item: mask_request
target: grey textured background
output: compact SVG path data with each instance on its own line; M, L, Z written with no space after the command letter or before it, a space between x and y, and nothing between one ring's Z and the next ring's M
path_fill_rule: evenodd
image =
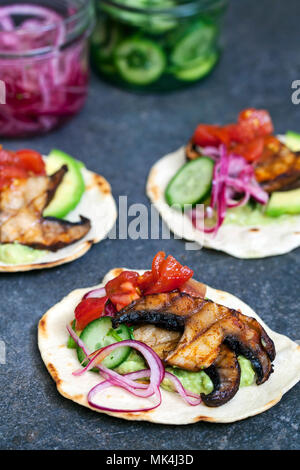
M300 339L299 298L299 249L284 256L248 261L238 260L221 253L204 250L196 252L185 252L183 242L177 240L163 241L142 241L106 240L92 249L89 253L76 262L54 269L24 274L0 275L0 339L5 341L7 349L7 365L0 365L0 447L14 449L292 449L299 448L299 385L293 388L277 406L262 414L244 421L226 425L202 423L182 427L155 425L147 423L127 422L95 413L66 400L57 393L53 382L40 359L36 339L38 320L45 311L73 289L96 284L108 270L117 265L140 268L148 267L154 254L161 248L195 269L196 276L211 285L231 292L250 304L272 328L295 339ZM233 0L227 15L225 27L226 51L218 67L208 79L193 88L167 95L146 96L131 94L102 83L93 76L88 102L83 112L65 127L47 136L32 140L0 142L9 148L33 147L46 154L54 146L64 150L83 160L88 167L103 174L110 181L115 196L128 195L129 203L141 202L147 204L144 188L148 170L159 157L183 144L199 121L225 123L234 120L241 109L248 106L265 107L271 112L278 133L289 129L300 130L300 106L291 104L291 81L300 79L299 52L299 0L282 1L278 0Z

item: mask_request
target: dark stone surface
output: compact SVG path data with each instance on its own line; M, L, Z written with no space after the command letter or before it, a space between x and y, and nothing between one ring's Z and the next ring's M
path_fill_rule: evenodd
M250 304L272 328L295 339L300 339L299 292L299 271L300 249L286 255L259 260L238 260L221 253L203 250L197 252L185 251L182 241L105 240L77 262L54 269L24 274L0 275L0 339L5 341L7 350L7 365L0 365L0 447L14 449L292 449L299 448L299 384L286 394L278 405L263 414L234 424L222 425L203 423L181 427L124 421L98 414L72 403L59 395L40 357L36 341L38 320L46 310L75 288L96 284L108 270L117 265L141 268L148 267L154 254L161 248L192 267L200 279L211 285L231 292ZM33 147L46 154L54 145L84 160L88 167L103 174L111 183L115 197L128 194L129 203L141 202L147 204L144 188L148 169L159 157L183 144L199 121L224 123L235 119L240 108L255 106L269 108L278 132L283 132L287 129L299 130L300 106L291 104L291 81L300 78L299 57L299 1L264 0L260 2L249 0L234 0L227 16L225 29L226 51L218 67L210 77L201 84L176 94L143 96L120 91L93 78L89 98L84 111L67 126L50 135L32 140L1 143L10 148Z

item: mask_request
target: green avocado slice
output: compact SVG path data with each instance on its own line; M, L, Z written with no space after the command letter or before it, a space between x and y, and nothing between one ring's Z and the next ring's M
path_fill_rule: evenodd
M45 217L50 216L58 218L63 218L77 206L85 190L85 183L81 171L82 163L76 160L69 155L59 150L55 149L50 152L46 162L46 170L47 174L52 174L64 165L68 165L68 171L65 175L62 182L59 187L58 187L54 197L50 203L45 209L43 215Z
M300 150L300 134L293 131L287 131L285 137L285 142L287 146L291 150L294 152L299 152Z
M300 214L300 188L293 190L278 192L273 192L268 203L265 214L272 217L276 217L280 216L284 214Z

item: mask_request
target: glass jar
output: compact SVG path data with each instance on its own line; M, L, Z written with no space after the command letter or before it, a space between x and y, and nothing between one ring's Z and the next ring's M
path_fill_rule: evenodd
M103 77L117 85L135 90L166 91L182 87L200 80L210 73L217 63L220 55L220 23L227 4L226 0L97 0L97 24L91 39L91 55L94 68Z
M85 101L87 93L89 73L88 62L88 41L94 22L94 12L92 2L88 0L33 0L29 3L0 0L0 83L5 91L4 104L0 104L0 135L8 137L23 137L47 132L60 125L78 112L82 107Z

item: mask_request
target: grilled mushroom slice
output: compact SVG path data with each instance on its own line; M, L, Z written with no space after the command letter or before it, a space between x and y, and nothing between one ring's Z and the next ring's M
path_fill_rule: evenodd
M81 239L87 234L91 227L90 221L82 216L79 222L71 222L51 217L44 218L42 215L44 209L52 199L67 170L67 166L64 166L51 176L43 176L31 177L23 181L19 181L18 185L8 188L1 192L0 197L0 243L10 243L17 242L35 248L55 251L65 246L73 243Z
M185 151L186 156L187 160L193 160L200 157L201 155L198 150L196 145L194 144L193 139L194 138L191 138L186 146Z
M201 394L202 401L209 407L217 407L226 403L234 397L239 388L241 372L238 360L236 354L232 351L224 344L220 347L220 352L214 364L209 367L205 371L212 381L214 386L213 391L207 395Z
M293 152L276 138L272 136L273 137L266 138L263 154L255 164L255 175L256 179L261 185L265 191L269 192L285 190L299 187L300 179L300 154Z
M229 348L238 354L242 354L250 360L257 375L257 385L267 380L272 370L271 360L275 358L275 351L274 344L260 324L254 318L250 319L237 311L201 298L194 298L185 293L174 292L167 294L158 294L148 295L134 302L119 312L118 316L113 319L114 328L121 323L127 322L136 324L151 323L170 330L183 331L182 337L174 350L165 359L167 364L188 370L197 371L210 367L218 358L222 344L226 344Z

